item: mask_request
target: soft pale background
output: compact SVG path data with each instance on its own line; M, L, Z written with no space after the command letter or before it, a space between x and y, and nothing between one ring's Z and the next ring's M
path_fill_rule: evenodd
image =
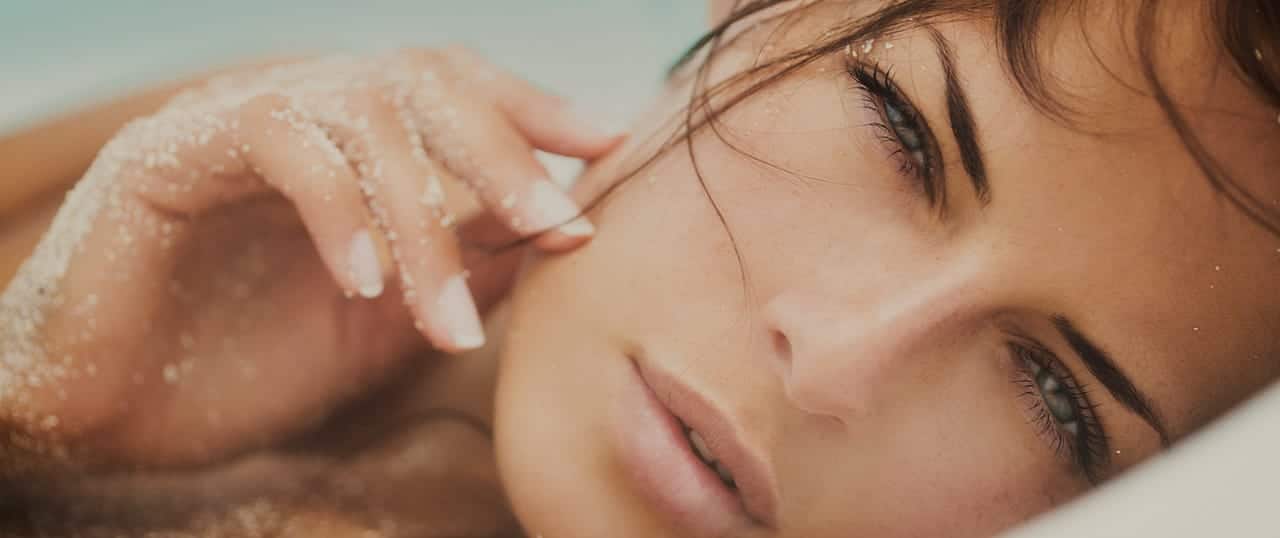
M634 113L654 91L664 68L704 28L705 6L701 0L287 0L144 1L134 0L0 0L0 135L49 116L156 82L267 54L349 50L364 51L461 42L546 87L576 99L608 121L621 122Z

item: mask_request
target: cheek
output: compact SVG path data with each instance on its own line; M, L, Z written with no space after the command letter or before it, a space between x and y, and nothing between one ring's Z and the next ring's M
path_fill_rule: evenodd
M806 477L792 481L803 493L791 508L796 522L829 521L830 526L804 529L795 536L835 536L858 535L890 537L903 536L990 536L1077 494L1080 486L1064 472L1021 411L1026 403L1018 399L1017 390L989 356L954 356L927 360L935 364L912 385L898 387L892 403L848 422L842 438L811 439L809 446L797 446L786 453L793 474ZM791 437L805 438L803 431Z

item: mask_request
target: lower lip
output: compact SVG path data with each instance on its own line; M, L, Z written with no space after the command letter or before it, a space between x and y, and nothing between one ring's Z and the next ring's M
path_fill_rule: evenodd
M633 370L630 380L615 400L613 428L624 465L643 497L681 531L690 532L696 537L722 537L742 528L748 520L737 496L694 454L678 421L661 403L637 371Z

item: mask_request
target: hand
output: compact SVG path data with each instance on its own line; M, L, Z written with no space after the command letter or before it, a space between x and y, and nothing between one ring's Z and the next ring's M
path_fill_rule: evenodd
M485 305L506 289L514 257L462 256L455 225L495 240L533 237L532 245L550 252L572 249L590 238L594 229L534 159L533 148L586 159L598 158L613 147L619 138L594 131L569 114L563 103L463 50L404 52L377 58L338 57L235 74L178 97L155 116L132 123L110 142L64 205L48 234L0 301L0 420L25 434L27 444L95 464L165 465L199 463L267 443L298 430L386 375L425 338L439 350L453 352L479 347L485 341L473 290ZM458 185L467 185L487 214L467 215L469 201Z

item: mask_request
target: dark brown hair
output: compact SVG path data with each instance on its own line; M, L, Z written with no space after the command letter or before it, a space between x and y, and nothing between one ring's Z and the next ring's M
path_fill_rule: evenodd
M966 19L989 21L1009 74L1029 101L1043 112L1066 123L1074 123L1072 109L1062 100L1044 71L1039 31L1048 17L1068 13L1084 14L1087 0L902 0L891 2L868 16L837 22L815 43L759 62L713 87L706 86L707 70L719 50L729 43L725 39L728 29L771 8L799 2L808 4L797 9L807 9L820 2L800 0L739 0L728 17L700 38L671 69L673 73L701 60L695 73L695 90L686 109L683 129L671 137L659 152L635 170L643 169L676 144L684 143L705 193L706 187L693 150L692 135L702 128L710 128L725 144L716 121L719 116L748 97L826 55L840 52L855 43L936 21ZM1130 10L1135 52L1146 87L1133 89L1150 95L1162 109L1166 120L1214 190L1261 227L1280 238L1280 211L1234 181L1197 135L1160 78L1157 17L1162 4L1154 0L1127 0L1116 5ZM1280 3L1270 0L1223 0L1195 5L1210 10L1211 29L1233 71L1265 104L1280 111ZM723 222L720 208L712 198L711 203ZM600 196L606 198L617 183Z

